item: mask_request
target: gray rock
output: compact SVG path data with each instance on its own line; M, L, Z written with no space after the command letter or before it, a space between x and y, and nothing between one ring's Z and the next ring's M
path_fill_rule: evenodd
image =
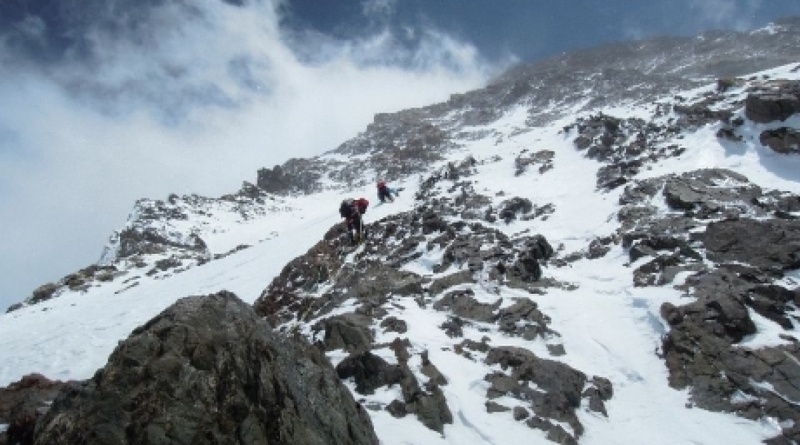
M503 405L502 405L490 400L485 403L485 406L488 413L492 413L505 412L512 410L511 409Z
M546 344L549 353L553 356L562 356L566 354L566 352L565 348L563 344Z
M434 304L434 309L442 311L448 310L458 317L480 322L494 322L497 317L495 312L499 307L502 302L502 298L491 304L480 303L473 297L474 293L470 288L462 291L452 291L447 293Z
M381 322L380 327L384 328L385 332L392 332L403 333L407 332L407 324L405 321L392 316L393 317L388 317Z
M48 300L53 297L56 292L58 291L59 287L56 283L47 283L34 290L28 302L31 304L33 304Z
M786 270L800 268L800 221L794 220L767 220L742 219L731 221L722 221L709 224L707 229L702 238L703 244L708 250L709 259L719 262L731 262L736 261L762 268L773 268Z
M800 132L785 127L777 129L764 131L759 137L761 144L769 147L777 153L786 154L800 153Z
M539 337L544 337L557 334L547 326L551 323L551 319L540 311L536 303L529 299L519 299L513 304L505 308L499 310L497 314L497 323L501 332L512 335L519 336L527 340L533 340Z
M0 388L0 424L7 424L7 431L0 433L0 444L13 444L27 445L33 443L36 424L47 410L60 390L71 383L53 381L40 374L29 374L5 388Z
M529 199L516 197L502 202L500 205L499 217L508 223L516 219L521 215L529 213L533 210L533 205Z
M755 93L748 95L745 104L745 114L749 120L759 123L767 123L785 120L794 114L800 112L800 82L794 82L780 87L764 93Z
M370 328L371 322L370 318L354 313L350 313L324 319L312 326L312 331L324 331L324 337L323 344L324 350L329 351L337 349L342 349L346 351L355 352L368 351L373 341L373 335Z
M420 372L424 375L430 379L428 380L438 386L443 386L448 384L448 380L430 360L429 360L427 351L423 351L421 354L421 362L422 366Z
M691 172L667 180L663 191L667 204L672 208L677 210L690 211L702 218L708 217L722 209L722 203L727 203L726 207L733 207L740 203L748 203L762 194L761 189L748 181L746 177L730 170L718 169L705 169ZM730 183L742 184L738 187L732 187ZM719 185L728 183L726 188Z
M428 392L422 392L418 391L414 392L409 396L404 392L406 399L406 405L409 411L415 414L421 423L432 430L443 434L444 424L452 424L453 418L443 393L439 387L434 385L430 387Z
M398 418L403 418L408 414L407 409L405 403L398 400L394 400L388 405L387 405L386 409L393 417Z
M428 289L428 292L434 295L438 295L443 291L449 288L462 284L471 283L475 282L472 271L467 270L463 270L437 279L432 282Z
M590 404L597 406L598 402L610 399L612 394L610 381L601 377L589 380L585 374L562 363L540 358L529 350L513 347L497 347L489 350L485 362L490 365L498 365L505 371L491 373L484 378L492 384L486 394L489 399L504 396L510 396L530 403L530 407L535 416L528 421L528 425L548 432L548 437L560 443L574 443L583 432L583 427L578 418L576 412L580 407L582 399L586 398ZM570 434L547 419L567 424L574 430L574 435ZM604 410L601 402L597 410ZM589 389L583 390L589 383Z
M401 367L397 365L390 365L383 359L367 351L363 351L351 355L346 358L335 367L339 378L346 380L351 378L354 379L356 386L356 391L361 394L373 394L376 389L385 386L389 386L400 383L404 377Z
M519 421L521 421L527 419L530 415L529 411L523 407L519 406L515 406L513 410L513 416L514 420Z
M797 406L784 402L793 397L800 397L800 387L796 384L800 371L800 345L796 343L750 351L737 347L736 343L756 330L746 308L750 306L780 322L796 293L775 285L764 285L772 278L757 268L740 265L726 266L689 277L682 288L691 292L697 301L678 307L668 304L662 306L662 314L672 328L664 338L662 350L670 375L670 385L679 388L691 387L692 402L701 408L727 412L734 411L747 418L757 419L767 415L779 419L795 419L799 414ZM788 428L780 437L788 440L795 434ZM748 399L736 401L733 394L748 394ZM765 391L763 384L768 384L771 389Z
M318 350L303 342L279 336L244 303L230 293L222 292L212 296L184 298L141 327L115 349L106 365L91 380L62 392L37 427L35 444L102 444L115 443L230 444L271 443L282 444L378 444L369 417L340 382L327 360Z
M519 176L527 171L529 167L539 164L538 170L541 175L553 168L553 159L555 155L555 152L548 150L543 150L528 154L526 149L521 154L515 158L515 175ZM576 146L580 143L576 142Z
M271 169L263 168L258 170L256 184L258 188L269 193L284 195L300 192L309 193L320 189L319 182L321 175L321 166L313 160L292 158L283 165L277 165Z

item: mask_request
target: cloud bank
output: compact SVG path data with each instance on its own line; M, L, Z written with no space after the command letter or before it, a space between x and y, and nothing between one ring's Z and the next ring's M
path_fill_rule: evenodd
M108 234L122 225L136 198L165 198L169 193L217 195L237 190L243 180L254 181L256 169L284 162L289 157L312 156L331 149L360 132L377 112L394 111L444 100L452 93L477 88L494 72L471 46L433 28L405 29L401 35L387 27L375 27L367 34L344 40L306 30L288 28L284 19L291 11L286 4L264 0L245 2L214 0L178 1L66 0L56 3L9 0L2 8L6 19L0 23L0 205L0 230L5 240L0 258L0 309L28 296L33 288L97 261ZM383 23L395 4L390 1L365 1L362 13L373 23Z

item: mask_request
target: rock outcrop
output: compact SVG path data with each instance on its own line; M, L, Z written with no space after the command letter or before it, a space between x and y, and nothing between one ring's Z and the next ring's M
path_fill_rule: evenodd
M660 313L670 328L664 337L661 351L670 373L670 385L679 389L689 388L692 403L701 408L735 413L751 419L770 417L783 422L783 434L766 442L772 444L796 443L800 438L800 427L793 421L800 417L800 410L794 401L800 400L800 345L794 336L784 335L782 344L760 348L747 347L744 340L760 334L753 317L758 314L788 332L800 321L795 309L800 303L800 288L787 288L782 279L785 271L800 269L800 221L791 216L800 209L797 195L775 191L765 191L742 175L726 170L710 169L640 181L628 185L620 197L623 207L618 216L622 224L618 235L629 250L631 262L637 265L633 273L634 284L641 286L669 285L681 272L688 275L677 287L684 292L688 302L679 306L664 302ZM666 210L658 210L657 200L662 200Z
M800 112L800 82L771 82L748 96L745 103L745 114L749 120L759 123L767 123L779 121L784 121L793 115Z
M58 381L53 381L40 374L29 374L5 388L0 388L0 425L7 425L7 431L0 431L0 445L29 445L33 443L35 428L40 417L45 413L60 390L66 383Z
M495 347L473 339L474 333L492 331L524 341L552 341L560 335L549 326L551 320L532 298L550 287L568 287L546 276L543 268L556 254L542 234L523 234L512 238L487 224L491 221L538 218L547 213L526 199L515 197L503 200L496 209L491 206L492 199L477 192L470 178L478 162L470 157L460 162L452 162L423 180L416 208L367 225L367 241L357 248L351 247L340 225L332 227L319 244L287 265L255 303L255 309L281 330L305 330L323 351L347 354L335 367L340 377L354 383L356 393L365 397L395 386L400 392L391 403L372 401L369 409L383 409L395 417L415 416L423 425L440 433L454 420L446 399L449 376L442 373L425 351L401 336L408 328L399 311L410 300L439 314L435 317L444 321L437 327L453 342L447 349L454 359L482 361L488 368L498 364L509 373L491 372L484 377L493 385L486 394L487 412L505 411L559 443L574 443L584 432L577 415L584 403L596 412L605 413L603 402L611 398L611 383L602 377L589 377L563 363L540 358L520 348ZM530 297L500 298L503 288L530 293ZM504 401L517 399L516 413L497 402ZM415 265L422 256L430 269L427 273ZM552 344L553 355L565 355L562 345ZM520 409L533 411L533 417L519 415ZM497 297L485 302L487 290ZM411 362L422 364L416 373Z
M278 335L245 304L232 294L223 292L209 296L184 298L132 333L110 356L108 364L90 380L65 387L36 428L36 444L198 444L376 444L377 440L368 415L339 381L332 367L317 349L303 342Z

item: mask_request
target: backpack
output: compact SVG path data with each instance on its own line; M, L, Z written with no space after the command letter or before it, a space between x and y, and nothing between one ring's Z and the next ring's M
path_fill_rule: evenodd
M340 203L339 213L342 218L348 218L352 215L354 208L354 199L345 199Z

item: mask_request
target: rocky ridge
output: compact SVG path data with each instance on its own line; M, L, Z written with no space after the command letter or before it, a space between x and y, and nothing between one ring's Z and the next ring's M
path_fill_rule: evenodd
M775 418L784 426L783 434L766 442L773 444L793 443L800 440L800 430L794 421L800 414L795 401L800 400L800 340L791 334L800 321L800 286L785 274L800 267L799 195L777 190L764 190L741 174L725 169L706 169L640 180L634 178L651 163L668 156L677 156L686 148L670 145L672 152L658 142L666 134L686 131L684 125L719 125L717 137L738 144L754 123L768 126L760 131L759 141L777 130L788 134L796 130L786 121L798 112L798 83L761 78L752 82L739 82L740 93L724 100L729 89L719 87L698 102L673 108L684 120L677 130L668 126L681 121L668 118L666 126L599 115L579 121L575 147L606 164L598 170L598 188L607 190L626 185L620 196L619 230L601 244L619 243L629 252L633 282L638 286L674 286L684 292L687 304L663 303L660 313L669 326L660 352L670 372L670 385L678 389L690 388L692 403L704 409L733 412L751 419ZM755 317L767 318L786 331L783 345L758 348L747 347L746 340L758 333ZM786 145L763 144L779 153L787 153ZM726 104L715 109L712 104Z
M249 306L230 293L223 292L215 295L184 298L138 329L113 352L107 365L88 381L71 383L65 386L36 425L32 444L51 444L167 443L174 444L245 444L264 443L287 444L378 444L368 415L340 383L331 366L316 349L302 342L276 335L268 324L258 318Z
M634 284L641 288L675 286L685 294L686 304L664 303L660 314L667 331L657 352L664 360L673 388L690 390L690 406L777 421L783 432L768 443L781 444L800 440L797 425L798 375L798 285L790 273L798 268L798 195L763 188L733 170L707 169L655 177L648 174L650 167L694 149L683 137L701 128L715 128L719 142L733 146L752 140L785 154L796 153L798 83L759 76L717 79L715 87L679 97L651 97L652 120L614 116L609 112L580 115L562 131L579 152L598 162L597 193L619 196L618 229L570 253L550 244L547 233L505 234L497 225L519 221L541 222L558 210L559 201L534 203L520 196L489 196L473 179L476 170L499 160L472 157L429 167L473 138L503 139L499 134L458 125L496 119L463 97L468 109L456 114L467 120L428 119L427 108L378 117L366 132L339 148L336 157L343 153L386 176L423 172L413 209L370 224L368 242L355 249L347 244L341 227L335 225L308 253L290 262L255 302L256 312L283 333L305 335L334 363L336 372L369 411L412 418L440 434L455 417L443 390L455 377L441 370L447 361L485 365L485 412L509 417L543 433L555 443L579 443L586 428L580 419L587 414L607 416L606 404L614 398L614 386L607 376L591 375L560 360L569 353L560 342L558 329L537 302L537 297L555 289L573 290L579 285L554 279L542 267L559 268L605 256L612 248L626 251ZM141 202L130 237L118 235L110 264L89 267L69 282L79 286L125 275L127 258L145 258L146 268L164 276L181 271L181 264L160 269L152 264L169 255L194 266L213 259L206 231L179 225L218 205L241 220L258 219L281 207L281 196L318 191L323 179L336 187L356 177L331 155L259 171L256 186L247 185L235 196L218 200L195 197ZM440 322L436 328L449 341L445 350L432 350L407 335L414 310L433 311ZM513 175L546 174L553 168L553 151L530 146L515 154ZM750 348L747 341L758 334L762 317L785 331L782 345ZM392 165L406 155L415 160L406 171L392 172ZM488 334L526 345L522 348L488 340ZM41 290L51 296L70 284L65 281ZM501 116L503 109L526 101L495 102ZM548 356L534 352L534 344L546 344ZM309 173L300 182L293 182L295 170ZM381 398L391 389L398 395L388 402Z
M793 422L800 414L794 401L800 396L800 342L793 335L784 335L784 345L752 349L745 341L759 332L754 318L763 317L777 324L789 334L800 320L796 311L800 304L800 288L794 280L784 280L784 271L798 269L797 254L800 250L799 225L795 216L785 217L800 211L800 196L772 191L765 192L742 176L727 170L701 170L678 176L671 176L636 182L625 189L620 202L625 205L619 214L621 225L618 235L629 252L636 286L661 286L673 284L684 293L687 304L663 303L660 313L671 329L664 337L661 353L670 372L670 384L677 389L690 388L692 403L702 408L735 413L753 419L772 417L786 425L783 435L767 443L790 443L800 438ZM660 200L663 208L653 206Z
M111 235L100 260L95 264L68 275L55 282L47 283L34 290L31 296L9 308L8 312L49 300L65 292L84 292L90 288L116 281L125 285L118 293L139 285L143 277L165 279L173 275L224 257L249 247L249 244L233 244L220 238L251 226L260 224L271 215L292 210L284 198L269 193L246 181L237 193L214 198L192 195L183 196L171 195L165 200L142 199L137 201L124 227ZM268 232L262 236L270 237Z
M415 345L402 335L407 329L399 302L412 298L416 305L447 314L439 327L448 337L464 340L446 349L452 353L502 368L487 374L486 410L491 413L505 411L559 443L578 443L584 429L575 413L580 405L605 414L604 402L613 398L613 385L603 376L589 376L558 361L558 332L535 304L535 295L553 287L571 289L573 284L556 282L541 275L541 264L560 267L582 258L600 258L617 244L628 252L635 286L677 286L690 302L681 306L665 302L660 311L668 329L659 352L670 372L670 384L677 389L690 388L692 406L734 413L752 419L774 418L784 427L781 435L767 441L774 445L798 440L797 417L800 359L796 332L800 287L784 273L800 267L799 195L777 190L764 190L739 173L722 169L708 169L638 180L650 165L693 148L681 144L683 135L708 126L718 126L717 138L737 144L761 124L759 141L775 130L794 132L795 82L756 77L718 81L716 87L691 98L678 98L670 107L658 103L651 122L599 114L580 119L564 129L567 136L577 130L574 147L599 162L597 189L608 192L625 185L619 196L618 231L597 239L580 252L555 252L542 234L510 238L484 225L504 220L545 218L558 203L533 203L514 196L493 209L494 198L482 195L469 177L482 162L471 157L448 164L422 180L414 211L370 224L367 244L352 252L340 228L334 228L308 254L291 262L255 303L256 310L286 332L303 332L325 351L346 351L337 368L341 378L354 381L354 389L373 410L385 410L398 417L413 414L428 427L439 431L452 415L438 387L448 384L423 346ZM553 359L540 358L528 350L489 344L476 333L493 331L547 343ZM758 348L746 347L746 339L757 334L756 315L772 321L787 331L782 345ZM547 173L549 156L544 151L520 155L514 162L523 171L534 162L542 162L539 174ZM402 397L387 404L369 401L376 389L400 384ZM486 301L486 294L506 295L509 287L524 290L530 296L507 303L502 298ZM432 266L425 274L414 273L408 264L423 259ZM419 355L417 372L408 365L415 355Z
M521 107L528 111L527 127L547 125L568 111L575 113L613 103L645 103L691 86L699 86L717 79L720 93L694 104L662 103L658 116L673 115L670 122L639 122L600 115L576 121L580 146L586 145L590 154L599 159L610 157L614 160L598 174L600 187L617 187L642 168L642 157L633 156L646 145L659 145L658 153L648 149L649 161L680 154L684 148L668 141L690 128L720 120L729 125L720 134L735 138L734 129L742 120L730 118L730 102L722 103L731 88L740 91L745 79L735 77L794 61L800 56L800 19L788 18L769 28L745 33L713 33L692 38L665 38L604 46L513 68L483 89L451 97L447 102L390 114L377 114L366 130L327 154L307 159L291 159L282 165L258 170L255 184L246 182L238 192L218 198L170 196L167 200L141 200L132 212L126 228L112 235L99 263L42 286L10 310L47 300L65 289L78 290L124 276L135 286L137 281L127 274L130 269L147 269L145 273L164 276L247 246L227 246L227 250L210 252L207 245L212 226L182 227L188 215L227 213L247 222L287 208L281 197L318 192L326 188L346 189L368 185L376 176L390 181L422 173L468 141L493 135L478 130L503 117L508 111ZM791 152L799 141L796 131L779 127L761 135L767 145ZM523 157L518 161L520 172L532 161ZM751 89L769 88L768 82L749 84ZM586 97L586 81L592 83L590 97ZM530 131L523 126L518 132Z
M769 28L746 33L732 32L709 33L693 38L662 38L630 43L620 43L568 54L511 69L486 87L468 93L453 95L447 102L390 114L378 114L366 130L329 153L359 160L359 171L329 156L292 160L283 165L259 170L258 187L277 193L307 193L320 190L328 180L336 183L344 180L355 186L368 184L374 175L392 181L407 175L424 171L427 164L441 159L446 152L459 146L459 140L486 137L479 129L502 118L510 110L521 107L528 112L527 126L544 126L565 115L622 103L647 103L657 98L719 80L721 86L753 72L796 62L800 57L800 18L788 18ZM686 109L689 118L698 116L696 110ZM364 175L365 170L373 175Z
M527 349L486 343L485 334L493 331L528 341L545 340L554 356L564 353L548 316L540 311L533 297L551 287L571 287L570 283L562 283L543 276L542 265L554 258L555 252L544 236L537 234L509 237L485 223L518 218L536 219L532 204L521 198L506 199L498 210L491 207L492 199L477 192L470 177L477 160L468 158L458 163L451 163L424 180L414 210L367 225L368 240L354 251L342 227L337 225L305 255L290 262L254 304L256 311L284 332L303 332L324 351L344 350L348 354L335 367L341 378L354 381L355 390L371 410L385 410L398 418L413 414L426 426L441 433L445 424L452 422L452 413L439 387L448 383L422 345L409 341L403 306L408 301L421 308L442 312L441 331L453 339L443 360L471 360L500 366L483 377L489 383L485 400L487 412L506 412L542 432L557 443L576 443L584 429L576 414L584 402L593 411L605 413L604 403L614 394L611 383L603 376L591 376L555 360L540 357ZM368 396L396 385L401 388L401 397L385 404L372 399ZM413 263L423 258L432 265L427 273L414 272ZM530 297L503 299L507 288L517 289Z

